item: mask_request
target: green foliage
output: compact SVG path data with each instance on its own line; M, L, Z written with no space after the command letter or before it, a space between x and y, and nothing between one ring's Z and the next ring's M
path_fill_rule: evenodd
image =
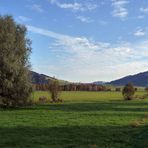
M12 106L13 107L21 105L27 103L27 99L30 94L31 90L31 84L29 81L29 74L28 70L30 66L29 61L29 57L31 50L30 44L31 44L30 40L26 38L26 30L25 26L20 25L15 22L11 16L0 16L0 103L5 106L8 107Z
M55 80L50 81L52 80L50 80L49 84L50 82L50 88L49 89L51 94L51 98L53 102L58 102L59 98L60 87L59 86L59 81L55 79Z
M125 100L132 100L135 93L135 89L133 85L130 83L129 83L126 85L125 86L122 91L123 96Z

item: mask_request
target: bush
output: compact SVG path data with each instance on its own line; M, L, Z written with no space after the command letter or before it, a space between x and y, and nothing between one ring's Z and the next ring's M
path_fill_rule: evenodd
M105 90L107 91L111 91L111 89L109 88L107 89Z
M146 99L148 96L148 94L144 94L140 99Z
M120 92L121 90L121 88L117 88L114 90Z
M133 85L131 84L133 83L127 83L129 84L125 85L122 91L122 94L125 100L132 100L133 98L135 93L135 89Z
M40 97L39 98L39 103L47 103L47 98L44 96Z
M131 127L135 128L141 125L142 124L138 121L135 121L131 123Z
M148 92L148 87L147 88L146 86L145 91Z

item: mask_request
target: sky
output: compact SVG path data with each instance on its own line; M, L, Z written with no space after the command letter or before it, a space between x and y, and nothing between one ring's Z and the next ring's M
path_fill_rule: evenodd
M148 4L148 0L0 0L0 15L12 15L17 23L24 24L28 29L27 37L32 40L32 53L30 57L30 61L32 65L32 70L41 73L61 79L75 82L110 81L128 75L134 74L148 70Z

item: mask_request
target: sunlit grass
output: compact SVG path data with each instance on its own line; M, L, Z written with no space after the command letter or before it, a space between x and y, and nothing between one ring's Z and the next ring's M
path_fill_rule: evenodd
M142 100L124 101L122 97L121 92L61 92L61 98L65 101L62 103L54 104L49 103L42 105L34 105L30 107L15 109L6 110L0 109L0 147L5 148L5 147L16 148L25 147L34 148L32 147L39 148L43 147L46 148L126 148L147 148L148 144L148 99ZM33 97L37 101L40 96L45 96L50 99L50 96L48 92L34 92ZM136 92L139 94L144 94L144 92Z

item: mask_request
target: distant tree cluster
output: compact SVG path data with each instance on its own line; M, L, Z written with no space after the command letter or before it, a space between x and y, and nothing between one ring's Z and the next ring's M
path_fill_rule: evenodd
M74 84L59 85L61 91L111 91L104 86L102 85L89 84L85 84L81 83L77 84L73 83ZM34 84L34 89L38 91L39 90L46 91L50 89L50 87L51 83L47 84Z
M79 84L70 84L61 86L63 91L105 91L106 89L106 87L101 85L100 86L93 84L87 84L81 83Z
M31 52L30 41L26 36L27 31L25 27L21 25L16 23L11 16L0 16L0 104L7 107L13 106L12 107L23 105L28 101L27 97L28 98L32 89L31 88L31 84L29 80L29 72L28 70L30 66L29 60L29 56Z
M50 85L48 84L33 84L33 89L37 91L48 91L50 87Z

